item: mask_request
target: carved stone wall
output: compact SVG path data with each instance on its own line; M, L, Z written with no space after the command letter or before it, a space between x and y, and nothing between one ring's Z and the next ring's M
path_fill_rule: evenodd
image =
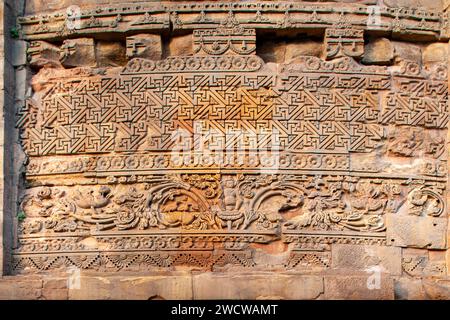
M4 146L12 160L5 190L3 229L3 239L4 277L0 282L1 298L178 298L395 299L449 298L450 265L447 188L448 164L448 55L449 21L445 3L430 1L283 2L279 1L230 2L48 1L29 0L10 8L19 16L4 41L12 46L15 101L9 104L11 145ZM79 284L72 288L69 280L76 272ZM98 282L103 276L109 285Z

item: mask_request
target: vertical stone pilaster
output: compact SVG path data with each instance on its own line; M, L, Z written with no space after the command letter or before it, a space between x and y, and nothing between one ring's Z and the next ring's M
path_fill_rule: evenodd
M450 215L448 207L447 209L447 213L448 219L447 228L446 259L446 265L447 275L450 275ZM447 186L447 202L450 198L450 193L448 188L450 181L449 182L448 177L450 174L450 167L448 167ZM449 152L450 142L450 130L447 130L447 142L446 140L447 148L447 153ZM450 4L450 0L447 0L443 3L445 4L444 9L448 14L450 10L448 9ZM448 66L450 66L450 53L447 57L448 61ZM448 81L449 87L450 89L450 72L448 76ZM450 41L449 43L449 48L450 46Z
M446 260L446 265L447 275L450 275L450 215L448 207L447 209L447 214L448 220L447 227ZM450 0L443 0L442 5L443 5L442 9L447 19L450 12ZM448 155L450 145L450 130L447 130L446 151ZM448 166L447 185L447 192L446 190L447 202L450 198L450 193L448 190L449 183L448 177L450 173L450 166ZM447 64L450 68L450 52L447 57ZM448 73L448 84L450 89L450 73ZM448 21L446 26L445 24L443 28L448 27ZM449 50L450 48L450 41L449 43Z
M18 137L14 126L15 104L18 99L25 99L16 96L16 72L18 52L15 48L16 44L14 39L15 31L15 22L17 10L22 10L24 1L19 1L5 0L0 2L0 13L1 17L0 30L0 52L2 53L0 57L0 68L1 72L0 87L0 103L1 107L0 128L0 146L1 150L0 157L1 168L0 177L0 265L0 275L8 275L11 252L13 245L13 226L16 213L17 177L16 176L17 168L15 168L14 151Z
M0 105L1 109L0 124L0 147L2 151L0 154L0 162L2 165L0 173L0 275L4 275L5 263L6 265L5 256L5 237L4 230L5 222L4 199L4 152L3 152L5 143L4 126L5 128L4 119L4 115L5 93L4 86L5 61L5 57L3 54L0 58L0 68L1 72L0 83ZM5 11L5 1L0 1L0 37L0 52L4 52L5 46L5 23L4 19Z

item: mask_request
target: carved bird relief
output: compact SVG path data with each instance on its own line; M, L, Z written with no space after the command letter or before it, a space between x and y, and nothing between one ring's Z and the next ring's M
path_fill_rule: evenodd
M94 191L95 190L91 190L84 194L82 194L79 190L77 195L73 197L73 199L78 207L84 209L92 209L95 213L97 209L102 208L106 206L110 203L110 199L112 196L111 191L109 187L104 186L99 189L97 196Z

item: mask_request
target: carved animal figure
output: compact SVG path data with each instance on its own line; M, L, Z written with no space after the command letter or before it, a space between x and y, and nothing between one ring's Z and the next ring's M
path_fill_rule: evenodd
M78 195L74 196L73 199L78 207L84 209L93 209L96 213L96 209L104 207L108 205L112 196L110 188L103 185L98 191L98 195L94 195L94 190L90 190L88 193L83 195L79 190Z
M164 218L169 225L173 227L181 225L186 225L190 224L194 221L197 216L199 209L198 205L190 202L189 201L188 197L181 197L171 202L167 203L163 208L163 212Z

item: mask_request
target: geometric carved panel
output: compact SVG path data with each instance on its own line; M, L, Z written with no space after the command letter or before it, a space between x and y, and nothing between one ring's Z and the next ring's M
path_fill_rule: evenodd
M22 146L29 159L26 169L27 186L20 207L26 218L18 225L18 245L14 253L14 271L41 271L73 265L85 269L132 270L142 268L165 268L183 265L210 268L232 264L253 268L252 248L278 240L294 248L285 267L310 266L329 267L329 244L344 243L389 245L389 215L415 216L424 219L444 219L447 157L443 149L448 121L447 69L443 64L426 69L411 61L405 61L400 69L381 66L365 66L354 60L362 53L327 55L328 60L305 55L274 72L256 53L256 33L254 28L244 27L230 13L219 29L198 28L194 33L194 56L169 56L159 61L133 58L120 72L50 79L40 98L30 99L18 115ZM420 155L422 162L404 168L395 164L396 158L408 163ZM341 34L327 30L329 36Z

